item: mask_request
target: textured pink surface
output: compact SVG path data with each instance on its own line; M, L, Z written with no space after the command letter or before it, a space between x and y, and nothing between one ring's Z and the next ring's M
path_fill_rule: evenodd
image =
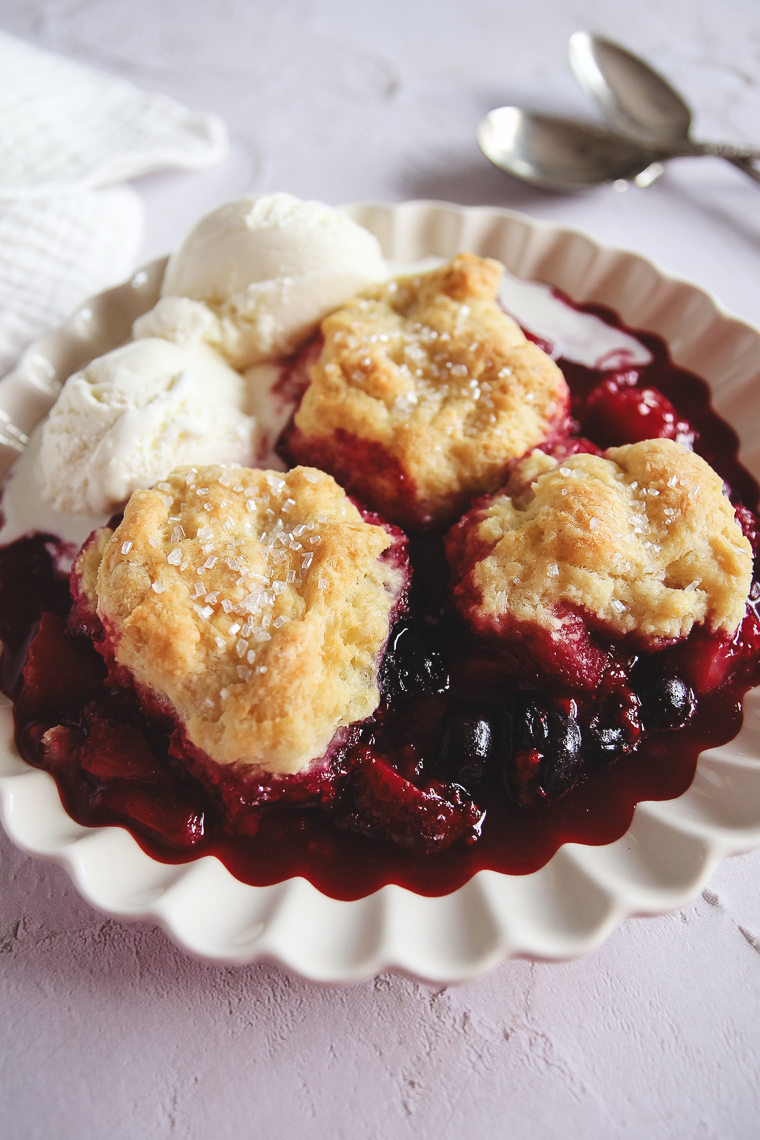
M757 1028L760 1011L760 904L756 896L758 857L741 857L724 864L706 896L678 915L625 923L594 956L566 965L509 962L480 981L438 992L398 978L382 977L349 990L318 989L290 979L269 965L227 970L194 962L176 950L155 929L117 924L96 915L79 899L62 871L20 856L3 838L2 972L3 1135L72 1138L181 1136L188 1140L250 1136L460 1138L474 1119L480 1136L556 1137L748 1137L757 1135Z
M234 1137L462 1137L650 1137L754 1138L760 1106L760 853L727 862L698 903L671 917L626 923L594 956L565 966L509 962L479 982L438 993L393 977L344 991L314 989L266 966L230 970L198 964L180 954L158 930L109 922L90 911L59 871L17 853L4 838L0 842L0 1009L0 1135L69 1140ZM149 223L140 262L167 251L201 212L246 189L283 189L335 203L360 198L438 197L473 204L508 206L583 229L602 241L631 247L714 291L727 306L757 324L760 319L758 188L718 160L683 160L649 189L558 198L511 182L490 167L473 142L474 124L490 107L516 100L576 114L588 108L565 63L567 37L581 25L601 30L653 59L695 102L702 136L749 140L760 122L760 11L750 0L644 0L634 8L603 0L459 3L448 0L385 0L381 3L233 0L223 6L180 0L61 4L46 0L6 0L0 7L0 27L226 117L235 138L233 153L223 166L197 175L156 176L140 181Z

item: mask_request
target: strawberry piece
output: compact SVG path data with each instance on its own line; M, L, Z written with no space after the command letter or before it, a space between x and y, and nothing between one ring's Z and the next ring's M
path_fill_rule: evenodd
M668 656L674 667L676 675L682 678L693 690L697 697L711 692L727 682L736 668L739 654L733 640L712 636L700 629L693 632L689 638L669 652ZM735 637L741 638L741 626Z
M159 762L142 733L137 726L117 721L99 713L97 709L85 709L86 736L80 748L79 759L82 769L103 784L140 782L171 791L172 783L168 774Z
M65 619L51 612L44 612L41 618L38 630L31 642L23 671L21 689L16 706L18 715L27 719L52 719L68 711L78 711L101 692L106 669L88 641L71 636L67 631Z
M41 742L42 766L53 773L70 795L86 805L89 823L99 825L121 822L172 849L182 850L198 845L206 836L205 816L200 792L180 786L161 765L138 727L106 717L92 706L83 713L87 728L57 726L46 731Z
M137 831L147 832L150 837L171 848L184 849L195 846L205 838L205 814L194 800L176 801L170 798L156 798L149 789L138 790L134 787L114 785L99 790L92 803L111 817L116 817Z
M391 840L399 845L421 853L443 850L461 838L472 844L479 836L485 813L459 785L431 780L421 789L404 778L382 759L366 751L360 758L353 776L353 809L339 822L375 838Z

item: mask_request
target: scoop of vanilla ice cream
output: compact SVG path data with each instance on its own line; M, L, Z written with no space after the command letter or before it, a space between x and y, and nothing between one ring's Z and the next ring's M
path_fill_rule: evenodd
M358 292L389 275L377 238L339 211L319 202L303 201L285 192L266 195L248 195L222 206L199 221L169 261L162 287L162 297L154 309L135 323L134 336L163 336L182 344L202 340L216 348L235 367L241 369L262 361L295 352L326 315Z
M68 379L44 426L37 470L43 496L60 512L107 514L126 501L134 490L154 485L177 466L214 463L249 464L253 458L255 420L244 413L245 382L214 350L204 344L180 346L158 337L131 342L97 359Z

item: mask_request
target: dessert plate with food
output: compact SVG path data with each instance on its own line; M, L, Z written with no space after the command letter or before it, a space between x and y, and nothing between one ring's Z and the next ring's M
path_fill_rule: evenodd
M173 256L85 304L63 327L32 348L0 386L0 459L7 471L0 538L0 634L3 640L0 781L5 829L21 848L63 864L92 904L119 917L157 920L185 950L227 964L267 957L312 980L349 983L389 968L438 983L472 978L513 954L562 959L591 950L623 917L679 907L701 889L719 858L760 843L760 585L756 582L760 333L725 313L708 295L636 256L504 211L421 203L335 209L278 194L240 198L201 220Z

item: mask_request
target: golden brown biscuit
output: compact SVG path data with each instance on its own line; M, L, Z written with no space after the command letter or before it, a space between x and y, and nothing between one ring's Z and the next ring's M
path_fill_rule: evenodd
M432 273L397 279L370 289L322 322L324 345L285 445L294 458L327 469L345 486L392 521L416 530L449 523L476 495L495 490L504 480L507 463L565 428L569 391L558 366L523 334L515 322L502 311L495 299L503 267L498 262L463 253Z
M537 627L557 643L577 640L578 614L587 626L614 639L629 637L640 647L652 649L686 637L696 624L728 637L734 633L744 616L752 571L752 550L722 489L722 480L701 457L679 444L662 438L607 450L603 457L580 453L558 462L539 451L517 466L505 490L465 516L446 539L454 580L453 595L468 623L487 636L524 637L529 627Z
M240 765L243 770L283 774L300 772L325 753L338 730L371 714L379 703L378 672L392 616L404 592L407 577L400 536L367 521L328 474L302 467L285 474L242 468L179 468L154 489L134 493L115 532L104 528L83 548L74 570L84 629L96 614L105 632L105 656L112 655L150 704L162 706L179 721L190 744L221 765Z

